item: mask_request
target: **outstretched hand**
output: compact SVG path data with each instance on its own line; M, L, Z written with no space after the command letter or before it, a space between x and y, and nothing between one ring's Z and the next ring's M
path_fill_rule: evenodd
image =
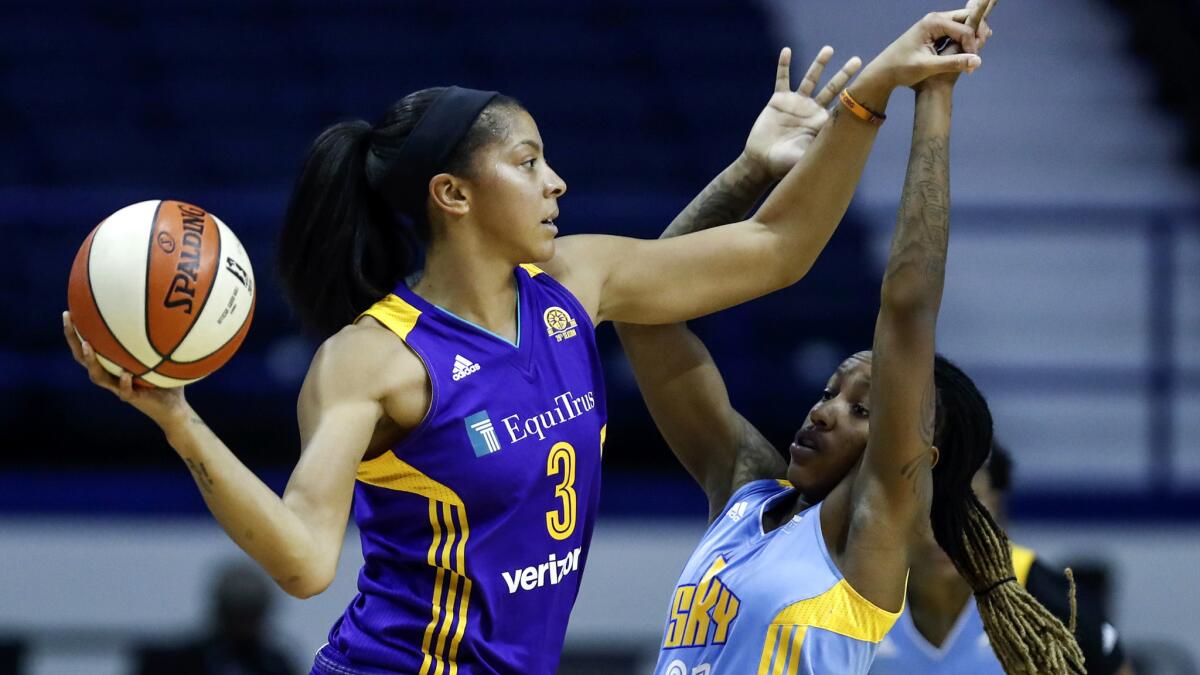
M814 94L824 70L834 54L833 47L825 46L818 53L798 87L793 92L790 77L791 50L785 47L780 53L777 70L774 93L756 120L748 137L745 150L746 155L768 171L774 178L782 178L798 162L829 118L827 107L863 64L857 56L849 59L818 93Z
M122 370L120 376L114 376L101 365L93 348L89 343L81 339L72 322L69 312L63 312L62 318L64 335L75 361L86 369L92 383L112 393L122 400L130 404L163 427L187 409L187 405L182 388L157 388L135 385L131 374Z

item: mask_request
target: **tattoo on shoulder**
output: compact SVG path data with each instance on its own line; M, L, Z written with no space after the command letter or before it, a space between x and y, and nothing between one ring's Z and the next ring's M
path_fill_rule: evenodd
M935 433L936 407L936 389L932 375L925 384L920 405L921 424L919 430L922 442L927 446L933 446Z
M748 482L765 478L780 478L785 474L787 466L779 452L749 421L743 420L743 428L742 439L738 449L734 475L735 484Z
M927 476L931 469L931 452L925 451L906 462L901 468L901 474L910 484L914 495L919 495L924 481L922 481L923 476Z

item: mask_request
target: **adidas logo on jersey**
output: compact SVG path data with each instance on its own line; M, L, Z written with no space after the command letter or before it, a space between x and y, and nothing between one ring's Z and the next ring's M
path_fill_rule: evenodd
M458 381L480 370L480 365L472 362L461 355L456 355L452 373L453 380Z
M745 514L748 508L748 502L744 501L740 501L731 508L728 513L728 517L735 522L739 521Z

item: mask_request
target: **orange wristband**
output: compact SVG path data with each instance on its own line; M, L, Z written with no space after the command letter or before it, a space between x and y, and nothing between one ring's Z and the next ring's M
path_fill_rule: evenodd
M878 114L859 104L850 94L847 89L843 89L840 94L840 100L844 108L853 114L857 118L875 126L881 126L886 119L886 114Z

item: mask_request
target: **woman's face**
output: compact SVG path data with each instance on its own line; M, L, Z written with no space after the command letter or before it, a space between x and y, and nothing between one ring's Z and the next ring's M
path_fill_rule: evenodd
M481 148L473 163L473 177L467 181L471 215L494 251L516 262L536 262L550 259L554 253L554 238L558 231L554 221L558 216L558 199L566 192L566 184L550 167L545 159L543 143L533 118L525 110L510 109L500 112L507 115L507 133L498 141Z
M817 403L811 408L802 427L797 433L791 446L787 478L809 501L822 500L851 471L861 458L866 447L869 429L870 397L870 352L859 352L843 362L829 380Z

